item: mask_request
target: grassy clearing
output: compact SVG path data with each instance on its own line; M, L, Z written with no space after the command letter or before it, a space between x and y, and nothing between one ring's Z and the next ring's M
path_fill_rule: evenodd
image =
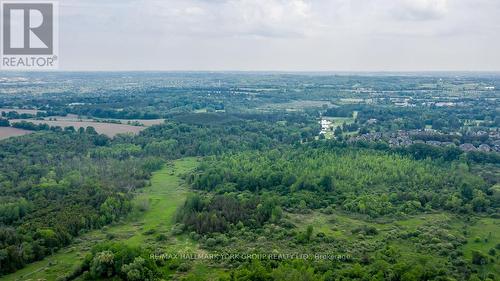
M151 238L155 234L163 233L168 234L173 224L173 218L176 210L184 201L187 195L187 187L183 185L180 176L196 166L197 161L193 158L180 160L175 162L173 166L167 167L155 173L151 180L151 185L143 190L135 198L134 202L148 202L147 212L131 214L132 223L125 223L118 226L112 227L107 230L107 235L113 235L134 234L123 240L128 244L134 246L139 246Z
M490 249L495 248L496 245L500 243L500 220L491 218L482 218L466 229L467 233L467 244L463 248L464 255L466 259L470 260L472 257L472 251L475 250L487 254ZM491 262L485 266L488 270L500 273L500 263L497 256L495 262ZM498 252L500 250L495 250Z
M308 226L313 226L315 233L322 232L335 238L340 239L352 240L356 238L350 233L356 228L365 225L375 226L379 229L382 225L381 224L371 223L358 219L352 218L339 212L336 212L332 214L325 214L318 212L313 212L308 214L290 214L291 221L298 227L299 231L305 231Z
M120 223L87 233L75 239L74 243L51 256L41 261L31 264L15 273L2 277L2 280L54 280L73 271L73 268L79 264L94 245L99 242L110 241L121 241L133 246L163 247L170 248L170 245L175 245L175 249L184 248L192 249L197 246L184 236L174 237L169 233L173 224L173 217L177 208L183 203L188 192L187 188L183 183L181 176L195 167L197 163L197 158L187 158L175 161L171 165L167 165L161 170L154 173L151 181L151 185L143 189L134 200L134 204L145 201L149 202L149 207L143 212L136 211ZM160 232L169 236L166 242L157 242L155 238Z
M423 214L409 217L405 219L392 221L379 221L367 220L354 216L338 212L331 214L326 214L318 212L314 212L307 214L289 214L285 215L296 225L299 231L304 232L308 226L313 226L315 234L321 232L336 239L349 243L354 243L365 241L380 242L387 238L389 239L388 244L398 250L401 255L401 259L408 261L425 260L431 260L444 262L446 258L435 254L418 251L415 242L411 240L395 239L390 233L395 230L402 232L414 231L422 226L437 225L446 225L446 232L453 236L464 236L468 242L459 249L465 253L463 257L466 261L470 262L472 258L472 251L476 250L486 254L500 242L500 220L492 218L475 218L476 221L472 223L465 219L446 212ZM365 236L360 239L357 234L353 234L353 230L364 226L377 228L378 234L371 236ZM479 272L500 272L500 264L496 258L496 260L491 261L482 268L478 267Z

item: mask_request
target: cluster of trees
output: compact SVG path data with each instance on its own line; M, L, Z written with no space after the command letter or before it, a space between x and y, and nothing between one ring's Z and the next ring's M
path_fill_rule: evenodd
M0 223L5 224L11 224L16 221L22 218L28 214L33 210L33 203L29 202L24 198L10 197L0 197Z
M169 155L169 157L177 158L185 156L204 155L219 155L225 152L234 152L252 149L262 150L282 144L296 144L308 139L312 140L319 131L315 123L303 118L303 122L290 122L284 123L261 121L255 121L239 120L228 123L219 123L217 120L209 124L188 124L173 122L167 122L164 124L152 127L144 131L132 141L138 145L145 148L149 153L161 153L155 155ZM224 116L221 118L230 118L230 116ZM125 139L124 142L131 142Z
M8 119L0 118L0 127L9 127L10 125L10 123Z
M35 115L26 113L21 113L21 114L16 111L10 111L8 112L2 111L0 116L6 119L24 119L31 118L35 117Z
M316 144L314 148L306 146L293 149L284 148L262 152L249 152L210 158L198 168L198 173L191 175L190 181L195 188L210 191L249 191L258 193L264 190L276 192L288 198L286 201L291 202L290 197L302 196L308 192L321 194L321 200L314 196L303 197L311 202L305 202L310 206L324 207L331 204L348 211L369 215L375 217L389 214L412 213L433 209L447 209L458 212L494 212L498 202L492 197L491 187L480 178L469 173L467 165L439 166L428 160L417 161L404 156L362 149L322 147Z
M440 147L421 143L417 143L404 147L395 147L391 148L386 142L372 142L360 141L348 144L334 140L322 145L330 147L344 147L351 146L361 148L367 148L387 152L400 154L401 155L410 157L416 160L423 160L427 159L449 162L455 161L463 159L470 164L486 164L490 163L496 165L500 165L500 155L497 153L491 153L476 151L466 152L456 147L450 146Z
M60 127L52 127L45 123L35 124L31 122L26 121L22 121L20 122L16 122L12 124L12 127L22 129L34 131L40 131L49 130L60 131L63 129ZM70 130L69 128L73 128L72 127L68 127L68 130Z
M68 114L64 111L55 111L51 110L45 111L39 111L35 113L37 114L25 113L19 113L18 111L14 110L10 110L7 112L3 111L0 113L1 117L8 119L26 119L38 117L59 116L65 116Z
M151 260L147 251L136 247L132 247L123 243L115 243L109 242L96 245L86 257L82 265L79 267L69 276L65 279L72 280L74 277L82 275L85 280L98 280L114 278L120 278L117 280L134 281L147 281L159 280L163 275L155 261Z
M357 108L355 107L353 108L352 106L343 106L341 107L336 107L327 109L324 113L325 116L334 117L347 117L345 118L353 117L354 108L355 109Z
M198 194L189 197L186 201L183 207L179 209L176 216L176 220L184 225L187 231L194 231L200 234L218 232L222 233L227 231L236 225L245 226L252 228L257 228L269 221L277 222L281 219L282 213L276 198L246 194L246 196L224 195L217 195L213 197L204 197Z
M102 108L102 106L88 105L90 106L80 106L73 109L69 109L68 112L74 114L85 116L91 116L99 118L127 119L158 119L163 117L161 114L156 112L140 111L132 107L124 109L110 109Z

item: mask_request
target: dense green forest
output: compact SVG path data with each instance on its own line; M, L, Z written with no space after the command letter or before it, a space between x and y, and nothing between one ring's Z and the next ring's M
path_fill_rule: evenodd
M218 73L134 73L127 77L117 73L63 73L59 74L26 74L27 84L0 82L0 279L11 280L395 280L500 280L500 137L498 125L498 77L486 75L473 76L380 76ZM118 125L139 129L124 133L110 134Z
M239 191L249 191L253 192L272 191L284 196L284 206L293 209L300 208L299 202L290 195L299 194L297 198L309 195L313 198L310 202L306 201L308 208L336 207L345 210L375 217L392 214L405 215L427 210L442 209L460 213L482 212L493 213L500 204L488 195L492 195L491 187L482 178L472 175L466 163L457 163L438 165L429 160L415 161L410 158L362 149L355 150L348 148L340 149L327 147L315 148L303 147L291 149L277 149L264 152L251 152L209 160L198 168L201 175L193 175L190 180L195 188L220 193Z
M40 133L4 141L0 143L0 160L2 164L0 174L0 192L2 204L0 215L2 224L0 240L2 245L1 266L1 273L12 272L30 262L41 259L60 248L70 243L73 238L89 230L99 228L116 220L131 210L130 200L133 191L146 185L152 171L159 169L166 160L189 156L217 155L224 152L245 149L264 149L280 143L290 143L299 142L304 137L310 137L315 127L310 128L306 122L276 127L263 122L253 121L244 122L235 118L235 122L226 122L225 116L219 116L224 122L214 125L167 123L152 128L135 137L125 135L112 139L98 134L90 127L76 131L72 128L63 128L40 126Z
M0 192L2 204L0 211L1 222L0 235L2 273L12 272L30 262L41 259L60 248L70 243L72 238L88 230L101 227L115 220L129 211L131 207L129 203L130 198L129 189L144 187L154 166L154 159L142 161L130 158L109 157L97 159L89 156L89 152L105 144L108 140L102 136L85 132L67 132L58 134L46 132L1 142L0 158L1 162Z

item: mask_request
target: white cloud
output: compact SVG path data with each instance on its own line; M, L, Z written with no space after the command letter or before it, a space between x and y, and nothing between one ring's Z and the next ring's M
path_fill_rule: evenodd
M500 69L500 54L496 50L500 49L500 1L496 0L148 0L61 0L61 50L66 53L68 67L92 69L92 65L100 65L104 68L171 69L331 69L379 69L383 70L408 69L496 69Z
M401 19L410 20L433 20L440 19L445 16L448 10L448 0L403 0L399 1L393 1L397 4L394 12L396 17Z
M180 35L189 36L193 33L197 36L238 37L282 37L306 35L315 21L311 14L309 3L303 0L235 0L215 1L183 0L181 1L153 1L145 11L145 15L153 28L158 28L169 33L176 32Z

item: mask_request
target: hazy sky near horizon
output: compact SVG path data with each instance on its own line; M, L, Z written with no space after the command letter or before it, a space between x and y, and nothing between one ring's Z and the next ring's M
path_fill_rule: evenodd
M245 70L322 71L416 71L437 70L500 71L500 1L496 0L142 0L59 0L60 66L62 70Z

